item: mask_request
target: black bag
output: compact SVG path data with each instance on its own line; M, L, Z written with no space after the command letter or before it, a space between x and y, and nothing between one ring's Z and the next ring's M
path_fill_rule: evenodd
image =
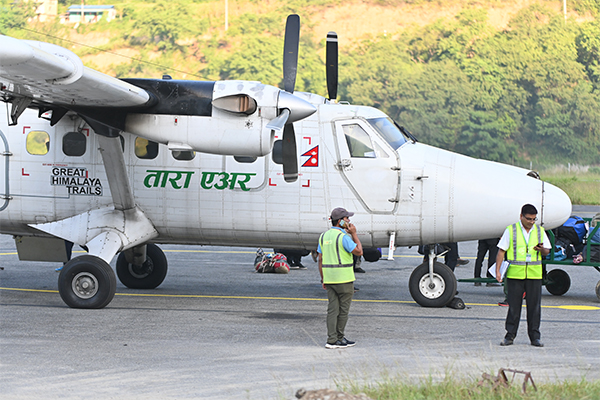
M553 232L557 240L567 244L572 244L576 246L582 243L587 233L587 229L585 224L585 220L580 217L576 216L571 216L563 225L559 227L554 229Z
M366 262L375 262L379 260L382 256L382 254L381 249L377 248L365 248L367 249L363 249L363 256Z

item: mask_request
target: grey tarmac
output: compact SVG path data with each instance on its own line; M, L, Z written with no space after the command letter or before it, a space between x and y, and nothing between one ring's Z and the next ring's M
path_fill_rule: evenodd
M475 287L472 283L458 282L459 297L467 304L467 310L429 309L418 306L411 298L408 289L409 274L422 261L415 248L397 249L393 261L383 259L376 263L362 262L366 273L357 275L357 288L346 333L357 345L349 349L325 350L326 292L320 287L318 269L309 256L302 259L308 270L293 270L287 275L253 273L254 249L164 245L170 270L164 283L156 290L131 290L118 283L116 297L106 308L99 310L68 309L57 292L57 263L19 262L12 237L0 234L0 309L0 398L9 399L292 399L297 389L335 388L337 382L376 382L391 374L416 382L424 378L442 379L445 375L479 378L484 371L495 375L500 367L530 371L535 381L600 380L600 304L594 292L600 274L591 267L564 266L572 281L570 290L564 296L552 296L543 288L542 333L543 348L530 347L523 319L514 346L500 347L507 309L496 304L503 299L502 287ZM476 241L459 243L460 255L471 263L456 268L457 278L472 278ZM575 208L576 215L592 216L598 207Z

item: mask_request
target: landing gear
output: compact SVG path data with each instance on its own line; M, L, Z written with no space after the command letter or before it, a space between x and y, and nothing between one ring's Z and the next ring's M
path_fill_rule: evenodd
M553 269L547 273L545 282L546 288L550 294L559 296L565 294L569 290L571 282L570 278L567 272L563 270L559 269Z
M409 290L413 299L420 305L424 307L444 307L453 299L456 294L457 288L457 281L451 269L445 265L438 262L433 262L433 279L430 278L429 262L424 262L415 269L412 273L409 280Z
M88 255L83 255L68 261L61 271L59 276L58 287L60 295L64 302L70 307L75 308L96 309L103 308L112 301L116 291L116 278L111 266L99 257Z
M128 262L128 256L122 251L117 258L116 267L117 275L121 283L126 286L133 289L153 289L159 286L164 280L166 276L168 267L167 260L164 254L160 248L154 244L148 242L146 250L146 258L142 265L137 265L133 262Z

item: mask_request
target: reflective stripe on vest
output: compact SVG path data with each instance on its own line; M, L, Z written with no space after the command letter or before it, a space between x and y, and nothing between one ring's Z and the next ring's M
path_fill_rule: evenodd
M513 279L542 279L542 264L540 252L533 250L536 245L542 242L542 235L545 229L534 224L529 233L529 240L526 242L522 228L518 223L508 227L510 234L510 240L511 244L506 254L510 265L507 272L507 277ZM531 261L527 262L527 256L528 252L532 256ZM528 251L532 248L532 252Z
M319 240L323 259L322 263L323 279L323 284L333 284L353 282L355 279L353 268L353 258L352 254L346 251L343 246L343 239L344 233L338 229L332 228L322 234Z

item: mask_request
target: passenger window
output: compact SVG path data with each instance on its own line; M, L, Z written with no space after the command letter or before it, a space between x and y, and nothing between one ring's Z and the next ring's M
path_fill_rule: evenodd
M143 159L155 159L158 155L158 143L156 142L150 141L144 138L138 137L135 140L135 154L138 158Z
M78 157L84 155L86 150L86 137L84 133L78 132L67 132L63 137L62 145L63 153L68 156Z
M48 153L50 148L50 138L47 132L41 131L32 131L28 133L26 140L26 148L29 154L36 155L44 155Z
M197 152L193 151L172 151L172 155L176 160L185 161L189 161L194 159Z
M350 152L351 157L360 158L375 158L376 156L375 152L371 143L371 139L365 130L357 124L352 124L350 125L344 125L343 129Z

